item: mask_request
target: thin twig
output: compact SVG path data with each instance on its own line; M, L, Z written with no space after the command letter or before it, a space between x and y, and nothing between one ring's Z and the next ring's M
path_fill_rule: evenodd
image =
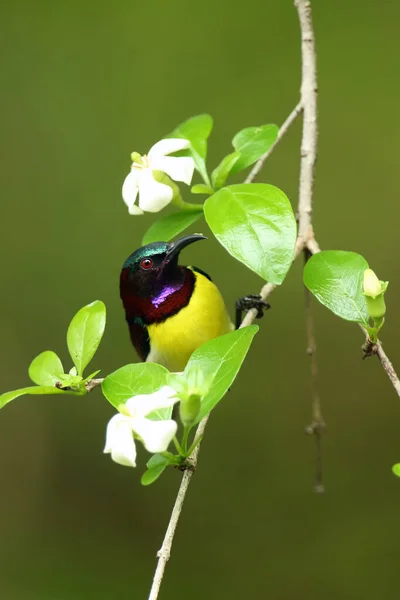
M262 168L265 162L269 157L275 149L278 144L282 138L287 132L293 123L300 114L302 110L302 102L300 101L290 114L280 128L278 133L277 138L273 144L270 148L257 162L251 170L244 183L251 183L255 178L258 174Z
M383 368L387 374L398 396L400 397L400 381L398 376L390 360L383 349L382 345L380 341L378 341L377 348L377 354Z
M303 109L303 128L302 135L298 213L299 230L298 235L299 240L303 240L305 263L319 248L315 240L312 227L312 206L317 148L318 131L317 126L317 83L315 41L312 20L311 6L309 0L295 0L294 4L297 10L300 24L301 34L302 68L301 101ZM306 428L306 432L314 436L316 449L316 465L314 489L317 493L324 493L322 463L322 451L321 438L325 425L321 410L320 398L317 389L317 370L316 343L313 318L311 293L305 287L305 299L307 342L307 352L310 357L312 409L312 423Z
M306 427L306 433L314 436L316 448L314 490L317 493L324 493L325 489L323 483L322 444L322 434L325 427L325 423L321 411L321 405L317 385L317 379L318 371L316 353L317 348L314 327L311 292L304 286L305 294L306 323L307 337L307 353L310 358L311 380L312 412L312 421L310 425ZM312 254L308 248L305 248L304 252L305 264Z
M158 561L153 581L148 600L157 600L166 565L171 555L171 549L177 525L182 509L190 481L197 465L198 457L200 449L200 443L194 451L190 459L191 469L186 470L183 476L178 492L164 539L161 547L157 554ZM240 328L244 327L252 323L256 319L257 311L252 310L247 313L240 326ZM207 415L200 423L197 429L195 437L203 436L210 415ZM263 287L261 294L265 300L277 286L268 284Z
M100 386L104 380L104 378L99 378L97 379L92 379L88 381L85 385L86 390L87 392L91 392L94 388Z
M308 78L307 85L302 84L302 91L301 100L280 129L276 142L270 149L258 162L250 173L245 182L250 183L257 174L280 140L301 112L304 102L308 102L307 121L307 128L303 125L302 162L299 203L299 232L293 261L299 255L311 238L313 238L311 226L311 209L314 160L312 155L316 150L316 138L313 131L310 137L310 129L312 120L313 110L310 110L309 87L310 80ZM185 472L176 499L162 546L158 554L158 561L150 593L149 600L157 600L166 565L170 557L173 540L179 518L193 472L197 464L200 447L198 445L191 458L192 470ZM306 51L305 46L310 35L310 25L311 9L309 3L299 0L295 2L299 13L300 26L302 31L302 60L309 62L309 57ZM257 311L253 309L247 313L240 326L243 327L251 324L257 316ZM274 284L266 283L261 291L262 300L266 300L276 287ZM208 416L201 421L195 435L203 435L207 422ZM303 64L302 77L306 76L310 77L310 68L305 69ZM311 74L315 79L315 67ZM306 184L311 181L311 188ZM316 121L314 129L316 137ZM309 177L311 165L311 180ZM303 8L306 14L303 16Z
M317 156L317 140L318 136L317 123L317 94L316 61L315 47L310 0L295 0L295 6L298 12L301 34L302 69L301 98L303 109L303 129L301 145L301 158L298 215L299 215L299 236L306 242L311 236L312 214L312 201L314 181L314 173Z
M183 475L182 479L171 515L167 530L161 547L157 554L158 561L151 589L148 600L157 600L166 565L170 557L171 549L176 529L191 478L193 474L197 463L197 459L200 449L200 444L198 444L190 458L191 468L186 470ZM196 432L196 437L203 436L204 431L209 417L208 414L200 423Z
M364 358L371 356L377 355L379 359L381 364L393 386L398 396L400 397L400 380L390 360L383 349L382 344L379 339L376 344L370 339L368 333L364 327L360 323L360 327L364 334L366 338L365 344L361 347L364 353Z

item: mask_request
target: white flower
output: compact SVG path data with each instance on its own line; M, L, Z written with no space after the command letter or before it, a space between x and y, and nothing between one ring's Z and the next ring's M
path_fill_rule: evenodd
M166 174L173 180L190 184L192 179L194 168L194 160L189 157L172 157L166 156L174 152L189 148L190 142L184 139L171 138L159 141L152 147L147 155L141 156L136 153L132 154L133 163L129 174L125 179L122 189L123 199L129 210L130 214L134 215L143 214L143 212L157 212L170 203L173 197L173 191L170 186L156 181L153 176L153 171L160 171ZM137 206L135 202L139 193L139 201Z
M122 465L136 467L136 450L134 437L142 442L147 450L152 453L162 452L166 450L177 430L177 423L172 420L150 420L145 417L152 412L159 409L171 407L178 401L175 390L166 386L151 394L132 397L124 404L123 409L128 414L118 414L111 418L107 427L105 448L103 453L110 453L113 460Z

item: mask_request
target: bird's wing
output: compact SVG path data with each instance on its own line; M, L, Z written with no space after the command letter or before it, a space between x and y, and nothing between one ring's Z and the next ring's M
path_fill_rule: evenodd
M150 351L150 344L148 331L146 326L143 325L135 319L131 321L128 319L129 330L132 343L136 350L141 360L145 361Z
M211 281L212 281L212 279L208 274L198 267L194 266L191 266L187 268L191 268L190 269L201 274Z

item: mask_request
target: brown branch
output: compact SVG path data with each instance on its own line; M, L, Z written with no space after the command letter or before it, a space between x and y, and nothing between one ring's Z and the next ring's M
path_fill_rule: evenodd
M289 128L303 109L304 113L303 135L301 150L301 165L299 207L299 229L294 258L295 259L313 238L311 223L312 193L316 155L317 126L316 121L316 76L314 46L310 3L306 0L296 0L295 5L298 11L302 38L302 77L301 100L280 129L276 142L270 149L258 162L250 173L245 182L251 183L265 162ZM158 562L150 593L149 600L157 600L166 565L170 557L171 549L178 521L193 472L197 464L199 449L199 445L191 458L193 469L185 472L181 483L161 549L158 553ZM239 327L250 325L256 319L257 310L249 310ZM266 300L276 287L274 284L266 283L261 291L262 300ZM200 423L195 436L203 435L207 422L208 416Z
M366 337L365 343L362 347L364 354L364 358L371 356L377 355L383 368L386 373L396 392L400 398L400 380L394 368L392 363L387 355L383 349L382 344L379 340L375 343L369 338L368 333L364 327L360 323L360 327L364 333Z
M309 0L295 0L294 4L297 9L301 32L302 71L301 100L303 108L303 126L301 146L300 180L299 189L298 218L299 225L298 240L303 242L305 263L319 248L315 240L312 225L312 206L317 148L318 131L317 124L317 83L315 41L312 20L311 6ZM321 438L325 425L321 410L321 405L317 387L317 366L316 343L312 307L312 300L310 291L305 287L306 330L307 334L307 353L310 357L312 410L312 423L306 428L306 432L314 436L316 451L316 464L314 490L318 493L324 493L322 463L322 443Z
M85 386L86 390L88 393L92 391L95 388L101 385L104 380L104 378L100 378L96 379L92 379L87 382L86 382Z
M316 458L314 486L315 493L324 493L325 489L323 483L322 443L322 435L326 426L322 415L320 399L317 386L317 379L318 371L316 353L316 342L313 317L311 292L304 286L305 294L306 323L307 337L307 353L310 358L311 380L312 414L312 421L310 425L306 427L306 433L314 436L316 451ZM304 252L305 264L312 254L308 248L305 248Z

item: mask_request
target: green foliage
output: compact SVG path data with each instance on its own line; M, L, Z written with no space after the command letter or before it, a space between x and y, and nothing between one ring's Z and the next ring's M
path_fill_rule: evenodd
M85 368L93 357L99 345L104 332L106 320L106 309L104 303L100 301L95 301L90 304L85 306L76 313L69 326L67 333L67 343L70 355L76 367L78 375L82 375Z
M61 361L55 352L51 351L44 351L35 358L30 365L28 370L29 376L34 383L40 386L55 386L56 383L60 381L61 376L65 373Z
M224 157L220 163L212 173L211 178L214 189L217 190L224 186L226 181L234 166L237 162L241 156L240 152L234 152Z
M0 396L0 409L13 400L23 395L45 395L62 394L79 395L83 395L78 391L66 391L59 389L55 387L47 386L30 386L5 393Z
M137 395L153 393L166 384L169 374L168 370L156 363L136 363L127 365L121 368L107 376L102 383L102 390L105 397L115 408L119 409L130 398ZM159 419L166 419L171 417L172 409L168 408L153 412L150 416Z
M249 349L254 336L258 330L258 326L252 325L224 335L206 342L193 353L184 371L184 378L190 378L192 369L201 371L204 381L208 388L208 392L202 400L200 411L195 422L198 422L212 410L224 396L233 382Z
M142 485L146 486L152 484L163 472L166 468L171 462L169 458L160 454L154 454L147 463L147 469L142 476L141 481Z
M296 225L294 215L289 200L283 192L274 186L266 184L239 184L223 188L207 199L204 206L206 220L217 239L226 249L233 256L263 278L275 284L281 284L284 279L293 259L296 237Z
M230 170L231 174L237 173L243 170L255 162L268 151L276 140L278 135L279 129L276 125L269 124L258 127L248 127L238 132L233 139L232 143L236 151L240 152L240 157L235 163Z
M392 469L393 473L398 477L400 477L400 464L398 463L392 467Z
M29 376L36 385L23 388L5 393L0 396L0 408L24 394L33 395L63 394L78 395L83 395L87 393L85 384L99 373L98 369L83 380L81 373L96 351L104 331L105 323L105 307L102 302L96 301L82 308L72 320L67 333L67 341L71 356L76 358L75 366L66 374L60 359L54 351L44 351L32 360L28 370ZM82 371L78 374L79 365Z
M152 224L146 233L142 241L143 245L159 241L169 241L198 220L203 215L203 206L199 205L199 211L183 211L171 214L161 218Z
M212 116L205 114L201 114L193 117L182 123L171 132L167 137L172 138L180 138L190 140L191 146L189 150L185 150L179 153L181 155L192 156L196 167L205 182L209 185L209 180L205 162L207 154L207 140L212 130L213 124Z
M369 268L366 260L360 255L354 252L338 251L323 251L310 258L304 269L304 283L317 299L334 313L345 320L361 323L368 328L369 320L365 297L363 293L363 281L364 271Z

